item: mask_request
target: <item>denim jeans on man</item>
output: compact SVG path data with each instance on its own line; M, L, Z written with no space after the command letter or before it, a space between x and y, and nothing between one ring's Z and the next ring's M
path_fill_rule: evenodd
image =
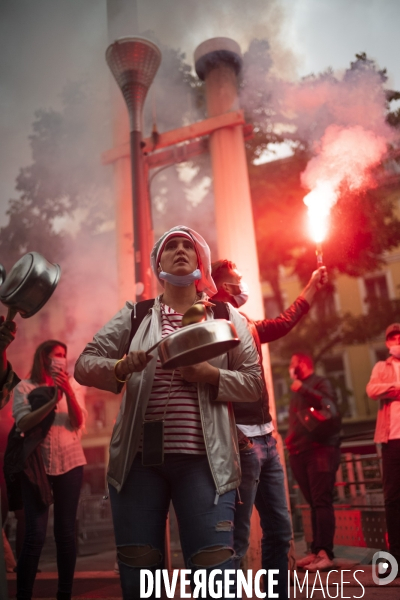
M249 446L240 452L242 479L239 490L241 503L237 504L236 508L234 536L238 567L248 548L250 531L250 519L254 503L259 514L262 531L262 569L279 569L278 584L274 590L279 593L280 600L288 598L287 580L288 562L288 555L292 533L291 523L286 501L284 481L284 473L276 446L276 441L271 434L248 438L250 442Z
M214 564L206 570L219 569L223 572L228 569L235 569L233 542L233 527L236 490L230 491L216 498L215 486L206 455L176 454L165 454L164 464L159 466L145 467L141 464L141 455L136 457L122 490L118 493L113 486L109 486L121 581L124 600L140 599L140 567L130 566L121 559L121 548L129 546L148 546L159 551L159 560L154 564L141 563L141 568L153 571L164 568L165 527L170 503L172 499L179 526L181 544L186 567L194 571L205 567L196 566L193 561L199 552L217 547L231 550L232 556L220 564Z
M333 446L324 446L320 444L316 447L290 456L290 464L295 478L306 500L310 504L313 538L311 546L311 552L316 554L321 550L325 550L331 560L333 556L333 543L335 531L335 518L333 504L333 494L336 474L340 461L340 448Z
M52 488L54 501L54 534L57 551L58 585L57 600L69 600L71 596L76 559L76 549L75 526L76 516L83 476L83 467L79 466L61 475L53 476L48 476ZM17 566L17 600L30 600L36 575L42 548L45 542L48 518L48 510L36 496L35 489L24 475L22 481L22 498L25 512L26 526L24 542Z

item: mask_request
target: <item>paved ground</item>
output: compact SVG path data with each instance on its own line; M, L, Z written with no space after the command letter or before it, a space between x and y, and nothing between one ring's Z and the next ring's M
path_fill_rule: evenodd
M296 590L291 586L290 598L312 598L316 600L323 598L362 598L366 600L400 600L400 579L386 586L377 586L372 579L372 566L359 563L366 562L370 557L367 550L359 550L347 548L338 550L335 568L339 571L329 574L327 587L327 573L321 574L321 580L314 575L308 576L308 591L307 583L304 579L304 573L297 573L300 584L304 586L301 592L296 581ZM121 600L121 594L118 576L113 572L115 557L114 551L106 551L95 555L78 558L73 599L78 600L88 599ZM43 599L54 600L55 596L57 574L55 562L47 559L41 562L40 567L42 572L38 573L34 591L34 599ZM15 598L15 574L9 574L9 598ZM298 542L296 546L296 551L299 556L303 555L304 543ZM172 557L173 561L173 568L179 566L180 556L176 552ZM181 598L180 593L176 593L175 598Z

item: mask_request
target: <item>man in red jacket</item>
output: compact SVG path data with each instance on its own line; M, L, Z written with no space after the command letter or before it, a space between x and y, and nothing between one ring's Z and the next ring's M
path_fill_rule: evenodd
M274 428L269 410L268 393L265 385L265 392L257 402L232 403L238 430L238 434L242 473L242 479L239 491L240 498L236 506L234 538L235 549L238 559L237 567L248 550L250 530L250 519L254 503L258 511L263 534L262 541L262 569L279 569L277 591L280 599L288 599L287 581L288 555L292 533L291 524L286 499L283 470L276 447L276 442L272 434ZM308 284L291 306L275 319L252 321L246 317L261 358L261 344L276 340L287 334L308 311L315 294L327 281L326 269L323 267L314 272ZM227 260L221 260L212 264L212 276L219 292L210 299L229 303L239 309L248 299L248 289L234 263Z

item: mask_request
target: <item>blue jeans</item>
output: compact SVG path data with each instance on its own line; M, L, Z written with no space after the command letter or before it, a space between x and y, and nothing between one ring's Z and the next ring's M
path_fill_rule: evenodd
M54 503L54 533L57 551L58 583L57 600L69 600L71 597L76 558L75 524L80 492L83 476L83 467L79 466L61 475L48 477L52 487ZM32 592L41 553L45 541L48 518L48 509L38 499L35 490L27 478L23 475L21 485L22 497L25 513L25 521L26 525L24 541L17 565L17 600L31 600Z
M240 456L242 472L242 480L239 490L241 502L236 507L234 541L238 567L248 548L250 532L250 519L254 503L259 514L262 531L262 569L279 569L278 584L273 591L279 592L279 599L288 599L287 579L288 565L288 555L292 533L291 523L286 501L284 481L284 473L276 447L276 441L271 434L249 438L250 446L240 451Z
M218 569L222 570L235 569L235 562L233 546L233 527L236 490L229 491L218 498L217 504L215 486L206 455L166 454L163 466L145 467L141 464L141 456L137 455L123 487L119 494L113 486L109 487L123 596L124 600L140 599L140 568L151 570L162 569L164 564L165 530L170 501L172 500L179 526L181 544L186 567L193 571L206 568L196 564L196 555L207 549L211 558L214 547L230 550L230 557L219 564L212 564L207 570ZM154 563L154 552L151 564L142 561L139 566L133 566L131 561L124 559L127 554L126 548L135 547L139 549L144 546L155 552L158 559Z

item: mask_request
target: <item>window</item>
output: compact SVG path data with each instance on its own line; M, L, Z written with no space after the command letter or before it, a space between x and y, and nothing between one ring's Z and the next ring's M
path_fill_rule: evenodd
M385 361L388 357L388 350L386 346L385 347L377 348L374 349L375 358L375 362L381 361Z
M340 411L343 417L351 417L352 413L349 398L352 394L352 391L347 386L344 362L342 356L339 355L328 357L322 360L323 367L326 375L331 382L337 394L339 403Z
M380 299L385 300L389 299L389 292L386 275L382 274L373 277L369 277L364 279L364 283L366 292L366 301L376 300Z
M310 313L313 319L320 321L324 321L329 319L333 315L337 314L337 309L335 299L335 293L336 291L334 285L329 283L321 289L315 297L311 309Z
M264 302L264 307L265 317L268 319L273 319L280 315L280 311L279 306L274 296L266 296L263 298Z
M279 425L286 425L288 421L290 396L288 370L288 366L272 366L273 382L275 402L277 421Z

